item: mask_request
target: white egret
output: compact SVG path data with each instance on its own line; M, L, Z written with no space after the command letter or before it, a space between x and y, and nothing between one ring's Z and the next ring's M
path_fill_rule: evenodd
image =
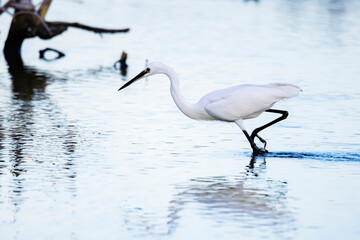
M252 148L254 155L266 153L266 141L257 134L264 129L282 120L286 119L288 115L288 111L270 109L279 100L293 97L298 95L301 90L298 86L284 83L272 83L264 85L243 84L211 92L202 97L197 103L193 104L188 103L181 94L178 76L173 69L159 62L154 62L149 64L147 68L140 73L121 87L120 86L119 90L123 89L138 80L144 78L157 74L164 74L169 77L171 84L170 91L173 99L178 108L188 117L197 120L216 120L228 122L235 122L241 129L244 133ZM281 114L280 117L256 129L249 135L244 126L243 120L249 119L257 117L264 112L268 112ZM256 136L264 145L264 149L258 148L254 141Z

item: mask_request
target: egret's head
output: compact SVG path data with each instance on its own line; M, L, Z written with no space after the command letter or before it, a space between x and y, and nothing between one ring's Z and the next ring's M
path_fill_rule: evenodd
M156 74L163 73L164 64L157 62L152 62L154 63L150 63L146 69L139 73L139 74L119 88L118 91L130 85L136 81Z

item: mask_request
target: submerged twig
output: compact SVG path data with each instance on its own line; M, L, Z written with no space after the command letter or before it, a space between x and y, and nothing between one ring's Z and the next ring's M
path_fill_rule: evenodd
M51 61L59 59L65 56L66 55L62 52L58 50L51 48L46 48L44 49L39 51L39 58L44 60L47 61ZM48 51L51 51L56 53L59 55L57 56L53 59L49 59L45 57L45 53Z
M127 74L127 69L128 65L126 63L127 57L127 53L123 51L119 60L115 62L113 66L115 69L119 69L121 73L122 76L126 76Z

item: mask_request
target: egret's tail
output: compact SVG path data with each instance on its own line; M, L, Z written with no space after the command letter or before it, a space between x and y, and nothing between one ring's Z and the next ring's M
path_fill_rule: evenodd
M282 98L289 98L297 96L300 93L301 89L301 88L295 85L284 83L272 83L267 85L270 87L275 88L279 90L279 97Z

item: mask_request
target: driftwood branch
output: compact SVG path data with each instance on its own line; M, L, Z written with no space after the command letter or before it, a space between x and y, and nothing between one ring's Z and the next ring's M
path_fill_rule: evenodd
M65 22L58 21L54 22L47 22L45 23L52 27L61 27L59 28L68 27L72 27L81 29L94 32L97 33L125 33L129 31L130 30L129 28L119 29L109 29L103 28L93 27L79 23L75 22Z
M117 29L109 29L90 26L75 22L67 22L59 21L49 22L44 19L53 0L43 0L39 8L36 10L31 0L9 0L2 8L0 5L0 14L10 8L14 9L13 19L9 31L4 47L4 55L9 65L17 65L22 66L21 51L21 47L24 40L28 38L38 37L42 39L50 39L62 33L68 29L68 26L101 34L104 33L125 33L129 31L129 28Z
M8 0L8 1L2 8L0 5L0 15L10 7L15 9L15 11L22 10L33 11L35 10L35 6L33 5L31 0ZM48 0L43 0L46 1L50 1ZM53 0L49 0L51 1ZM0 2L1 4L1 0Z

